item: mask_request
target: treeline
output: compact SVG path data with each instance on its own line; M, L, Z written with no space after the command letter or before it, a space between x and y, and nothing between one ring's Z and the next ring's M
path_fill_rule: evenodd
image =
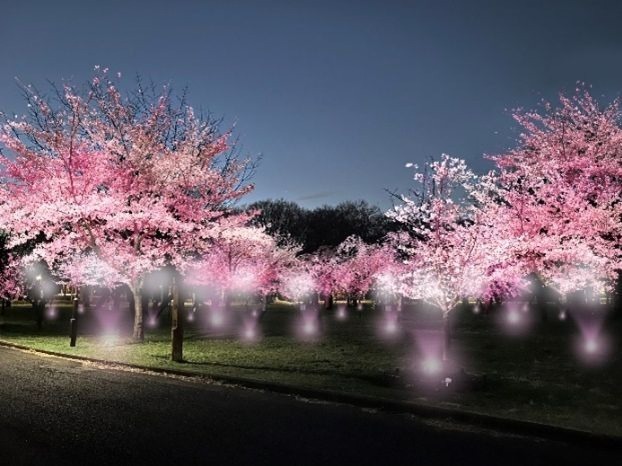
M349 237L355 234L368 244L379 243L389 232L397 230L397 223L386 217L379 208L363 200L343 202L334 206L326 205L312 209L307 209L294 202L282 199L274 200L270 199L256 202L248 206L248 210L255 210L260 213L251 221L256 226L264 227L269 234L275 236L294 241L302 246L302 253L312 253L323 247L336 247Z

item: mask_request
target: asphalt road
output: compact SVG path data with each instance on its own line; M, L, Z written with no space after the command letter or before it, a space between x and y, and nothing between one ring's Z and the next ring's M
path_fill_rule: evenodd
M425 465L549 465L576 464L622 464L622 453L537 439L512 436L439 422L423 421L408 415L373 412L350 406L305 401L288 396L128 371L119 371L0 347L0 465L50 464L119 465L127 464L296 465L389 465L394 464Z

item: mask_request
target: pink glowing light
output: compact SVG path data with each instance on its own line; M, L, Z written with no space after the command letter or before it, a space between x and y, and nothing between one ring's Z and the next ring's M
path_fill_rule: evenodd
M590 339L586 340L584 345L584 349L587 354L594 354L598 351L599 347L597 341L594 339Z
M157 326L157 320L155 316L150 316L148 320L148 323L149 327L154 328Z
M511 310L508 312L507 319L508 323L515 325L519 323L520 321L520 316L515 310Z
M337 316L338 320L344 320L347 318L346 309L344 305L339 305L337 311Z
M255 328L251 326L247 326L244 331L243 334L243 338L248 341L252 341L256 339L257 335Z
M437 358L429 356L423 360L422 365L422 369L425 374L430 375L434 375L439 373L442 367L441 361Z
M113 346L117 344L119 340L119 337L117 333L107 333L102 336L102 341L105 346Z
M218 327L222 326L224 322L224 318L222 313L220 312L213 312L210 318L210 322L213 326Z
M195 312L192 312L188 314L187 318L188 322L193 322L195 320L194 313Z
M49 307L46 312L46 315L49 320L55 320L58 316L57 309L54 307Z
M522 306L522 312L526 312L525 313L529 311L529 305L530 304L526 303Z
M303 325L303 330L306 335L311 335L315 334L317 329L316 326L315 322L312 320L308 319L307 321L306 319Z
M395 320L393 319L389 319L386 321L385 328L386 333L393 334L397 331L397 324Z

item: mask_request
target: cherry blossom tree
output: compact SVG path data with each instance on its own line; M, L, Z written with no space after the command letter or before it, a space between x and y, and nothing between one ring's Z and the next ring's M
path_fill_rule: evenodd
M183 274L187 265L198 256L207 255L212 244L210 240L224 229L243 224L249 215L232 212L227 206L253 188L245 183L246 163L230 156L229 133L219 133L215 121L198 117L183 99L178 109L173 107L169 90L165 89L159 96L149 99L140 84L132 97L123 97L117 83L105 71L96 73L86 92L68 85L57 91L58 106L54 106L31 87L23 87L31 114L22 118L6 121L0 136L0 141L9 153L0 159L3 181L0 196L0 216L7 221L11 248L36 239L38 244L25 260L45 260L57 275L71 279L75 283L126 284L134 295L135 313L133 337L141 341L144 335L141 293L144 276L169 264Z
M522 128L518 146L504 154L492 158L500 169L499 180L503 186L507 209L504 219L520 242L515 254L525 265L529 272L538 274L546 284L556 289L563 296L572 291L590 288L599 292L612 291L618 270L622 268L620 245L622 237L622 140L619 103L615 101L603 110L585 88L579 88L573 97L560 96L560 105L556 108L545 102L542 113L519 111L513 116Z
M391 267L394 260L394 252L385 246L365 243L362 239L356 236L350 236L337 247L336 258L338 265L336 273L337 279L337 290L347 295L354 306L358 299L364 298L380 275Z
M464 297L488 297L492 292L503 293L514 292L521 284L522 272L509 256L513 242L509 232L498 221L497 214L502 207L493 174L479 177L468 168L463 160L443 155L440 160L428 163L423 171L414 173L415 186L409 196L401 196L402 202L386 214L404 226L403 231L394 234L392 240L399 254L407 258L399 285L400 292L406 297L423 300L440 309L443 321L444 342L443 359L448 359L450 336L450 315Z
M224 229L212 239L212 247L209 253L192 264L189 268L187 274L187 281L192 284L208 285L218 288L223 296L227 293L258 293L263 296L278 289L283 272L295 262L295 257L300 248L294 244L267 234L263 228L247 226L238 226Z

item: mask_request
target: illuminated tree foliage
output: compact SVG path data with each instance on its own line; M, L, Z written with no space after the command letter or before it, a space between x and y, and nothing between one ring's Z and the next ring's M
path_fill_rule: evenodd
M179 107L173 107L170 94L166 89L159 95L149 98L140 84L131 96L125 98L105 70L97 73L85 92L68 85L57 91L56 107L30 87L23 87L31 113L26 117L5 122L0 140L9 153L1 159L3 180L0 201L0 217L5 218L10 248L23 244L37 237L41 239L25 261L41 259L47 262L56 274L76 284L127 284L133 293L135 305L134 339L143 339L143 314L140 297L144 278L148 273L172 263L181 273L192 260L209 252L213 239L225 228L244 223L249 216L229 212L227 205L245 194L252 187L244 185L246 164L230 155L229 133L220 134L215 121L199 118L183 99Z

